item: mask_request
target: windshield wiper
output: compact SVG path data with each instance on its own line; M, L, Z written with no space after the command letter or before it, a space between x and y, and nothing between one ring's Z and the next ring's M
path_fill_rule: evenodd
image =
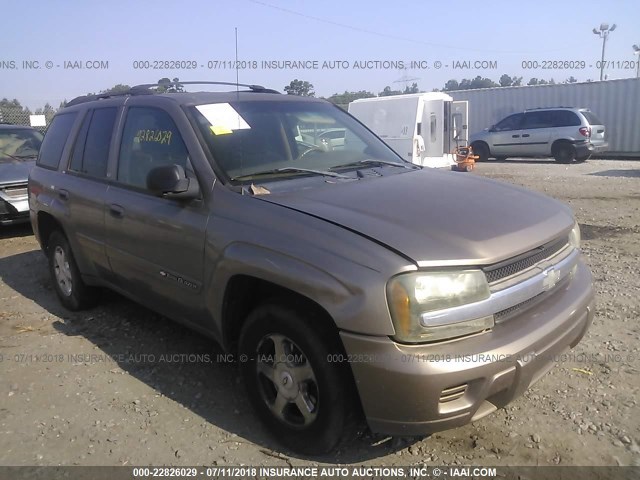
M29 155L21 155L19 156L6 153L2 153L2 155L17 161L21 161L25 159L31 158L35 158L39 155L35 154Z
M416 168L417 166L410 164L406 164L384 160L370 159L365 159L358 161L332 167L331 166L331 170L339 168L343 168L361 165L369 164L386 165L394 166L404 168Z
M286 167L282 168L269 170L257 172L232 178L232 180L239 180L248 179L261 176L271 175L279 173L310 173L318 175L327 176L337 178L343 178L347 179L352 178L345 175L330 171L319 170L294 167Z

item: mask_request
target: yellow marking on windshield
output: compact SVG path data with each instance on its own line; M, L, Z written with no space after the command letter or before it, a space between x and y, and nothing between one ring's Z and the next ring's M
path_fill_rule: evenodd
M216 135L222 135L234 133L231 129L224 126L215 125L211 125L213 126L210 126L211 131Z

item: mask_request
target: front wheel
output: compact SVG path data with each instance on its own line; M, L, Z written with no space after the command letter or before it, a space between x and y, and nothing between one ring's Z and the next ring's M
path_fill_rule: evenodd
M69 310L76 311L92 307L97 303L98 293L97 289L87 286L82 279L67 239L60 231L54 231L48 239L47 250L51 276L54 283L54 288L62 304Z
M291 450L305 454L324 454L335 448L340 440L350 436L350 432L345 432L351 424L354 412L352 391L346 364L332 363L331 359L340 357L339 339L325 326L320 318L311 316L307 312L303 315L290 308L271 303L259 307L251 313L244 326L239 342L240 358L244 359L241 368L249 398L259 417L277 439Z

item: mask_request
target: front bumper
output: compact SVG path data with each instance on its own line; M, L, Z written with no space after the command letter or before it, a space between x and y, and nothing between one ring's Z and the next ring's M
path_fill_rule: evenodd
M3 184L0 188L0 225L7 225L17 223L29 222L29 204L26 184Z
M18 201L5 199L0 194L0 225L6 225L29 222L29 208L27 199Z
M491 332L453 341L429 345L401 345L388 338L373 337L341 332L341 336L354 376L365 415L372 431L393 435L420 435L457 427L481 418L502 407L521 394L548 371L558 360L558 356L576 345L585 334L593 318L594 312L592 278L587 266L580 260L574 277L542 302L526 310L521 314L495 326Z

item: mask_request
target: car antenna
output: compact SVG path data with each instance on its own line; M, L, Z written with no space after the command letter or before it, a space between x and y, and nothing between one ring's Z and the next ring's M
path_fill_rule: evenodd
M239 104L239 79L238 44L238 29L239 28L235 27L235 58L236 80L236 100L238 106ZM240 143L240 176L244 175L243 164L243 144L242 137L238 136ZM241 188L241 193L244 194L245 190L244 188ZM236 114L240 117L240 115L236 110ZM240 118L238 118L238 123L240 123Z

